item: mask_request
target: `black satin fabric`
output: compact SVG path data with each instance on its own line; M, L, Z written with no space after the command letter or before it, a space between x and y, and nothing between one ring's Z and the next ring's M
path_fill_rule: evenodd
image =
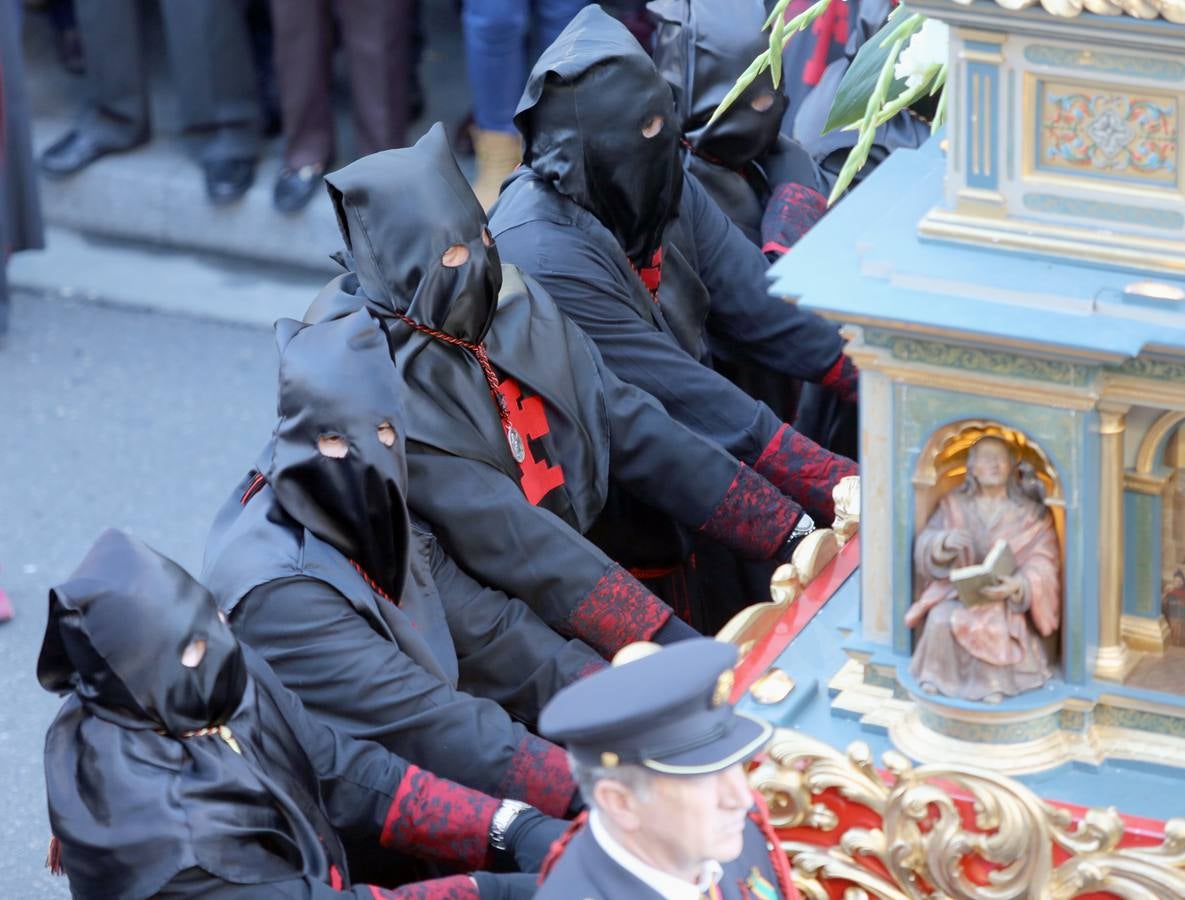
M358 279L367 296L391 311L409 312L414 305L416 321L473 344L482 342L494 315L501 281L501 265L496 248L485 246L486 216L452 156L443 125L437 122L414 147L380 152L364 157L329 175L325 179ZM469 249L469 259L460 266L448 267L441 262L445 250L459 244ZM386 215L392 198L397 196L401 208L410 213L399 224ZM383 180L394 172L400 177L397 187ZM439 209L448 214L433 215Z
M732 169L740 170L775 147L788 100L781 85L775 89L770 70L762 71L719 119L709 125L710 117L748 66L766 49L767 42L761 28L766 15L761 0L654 0L647 7L656 20L654 61L663 77L675 88L683 135L697 151ZM773 102L764 112L754 109L751 102L766 94Z
M294 320L279 320L275 330L280 353L278 415L269 461L263 473L282 508L290 517L365 569L390 597L400 597L405 579L410 528L406 506L407 472L403 446L404 421L397 375L391 363L387 331L364 309L312 328ZM348 450L342 459L322 455L317 445L322 435L344 438ZM396 441L390 448L379 440L379 427L386 424L395 429Z
M582 531L588 528L604 504L608 480L609 441L603 389L587 338L569 323L535 284L511 266L500 267L495 276L484 271L497 257L496 247L479 256L472 243L470 260L458 268L458 278L470 285L483 283L485 295L459 294L429 273L450 243L469 242L485 228L486 217L455 162L442 127L436 124L414 147L370 155L331 176L343 236L352 249L357 271L331 280L306 313L305 321L320 322L350 315L363 308L382 319L388 331L399 384L388 389L406 397L407 439L413 443L484 462L517 481L522 474L510 451L495 400L474 352L417 330L396 314L401 312L416 323L451 336L480 335L497 375L514 377L526 395L543 397L549 432L536 440L523 435L535 456L563 466L565 483L547 494L540 504ZM416 485L415 490L448 491L450 485ZM482 275L465 275L468 267Z
M671 92L642 47L621 23L593 4L582 9L534 65L514 119L524 138L524 162L559 192L591 212L614 236L636 266L648 265L654 252L661 246L664 229L678 211L682 187L679 120ZM650 138L644 137L643 128L656 116L663 120L663 128Z
M46 735L45 767L50 824L62 847L62 861L75 898L144 898L152 895L180 871L196 866L228 881L252 885L291 878L294 868L327 883L331 864L346 874L342 848L320 805L316 775L299 742L258 680L253 656L244 653L226 625L218 618L213 598L177 565L129 536L114 530L103 533L70 579L50 592L48 625L38 664L38 679L47 690L70 694ZM206 641L205 657L193 669L181 665L182 650L198 638ZM221 724L230 729L241 753L215 734L185 736L196 730Z

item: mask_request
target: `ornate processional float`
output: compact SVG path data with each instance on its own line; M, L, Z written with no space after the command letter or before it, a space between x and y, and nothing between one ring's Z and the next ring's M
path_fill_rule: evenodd
M973 0L914 0L911 9L950 25L945 130L920 149L894 153L773 268L773 292L845 324L848 354L861 366L861 483L844 485L836 531L818 532L775 577L772 602L744 611L720 634L742 648L734 689L743 706L782 728L753 780L769 800L804 896L857 898L1185 897L1185 178L1179 131L1185 106L1185 2L1177 0Z

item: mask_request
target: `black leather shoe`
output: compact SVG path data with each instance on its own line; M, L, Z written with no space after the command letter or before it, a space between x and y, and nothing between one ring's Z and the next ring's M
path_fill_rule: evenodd
M39 161L40 168L48 175L55 177L63 177L76 173L104 155L131 150L145 143L148 137L143 136L125 144L113 144L91 131L81 128L73 128L52 144L42 154Z
M273 204L277 211L288 214L297 213L307 205L315 193L322 187L326 164L305 165L298 169L284 168L280 173L274 185Z
M250 187L254 179L255 161L251 159L227 159L202 162L202 166L205 174L207 197L213 205L224 205L232 203L240 199Z

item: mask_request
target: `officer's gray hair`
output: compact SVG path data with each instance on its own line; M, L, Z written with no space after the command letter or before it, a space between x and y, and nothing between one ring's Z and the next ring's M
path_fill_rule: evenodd
M603 780L612 780L622 785L641 800L647 801L655 773L639 765L626 764L613 767L592 766L581 763L569 753L569 761L573 777L577 783L586 805L591 808L595 807L594 790L597 783Z

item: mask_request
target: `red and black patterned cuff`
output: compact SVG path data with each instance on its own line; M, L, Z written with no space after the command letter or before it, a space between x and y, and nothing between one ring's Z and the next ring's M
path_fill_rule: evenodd
M619 565L611 564L585 599L571 614L570 625L574 635L582 639L607 658L611 658L621 647L634 642L648 640L664 624L671 614L671 609Z
M858 474L858 466L852 460L826 450L784 423L775 434L754 465L754 469L804 508L820 526L828 526L834 517L834 502L832 491L842 478Z
M756 559L770 559L784 543L802 513L801 507L746 464L741 463L734 479L724 497L700 530L714 540L744 556Z
M858 370L854 364L845 354L841 353L839 357L819 382L825 387L837 394L844 402L856 403L858 399Z
M466 875L456 875L402 886L395 889L388 889L368 885L374 900L480 900L480 893L473 879Z
M563 817L568 811L576 790L565 751L559 747L535 735L527 734L521 742L499 787L502 796L527 802L546 814L555 817Z
M387 813L380 839L381 845L412 853L418 857L453 863L469 868L480 868L487 858L489 828L499 800L444 779L411 765L399 785Z

